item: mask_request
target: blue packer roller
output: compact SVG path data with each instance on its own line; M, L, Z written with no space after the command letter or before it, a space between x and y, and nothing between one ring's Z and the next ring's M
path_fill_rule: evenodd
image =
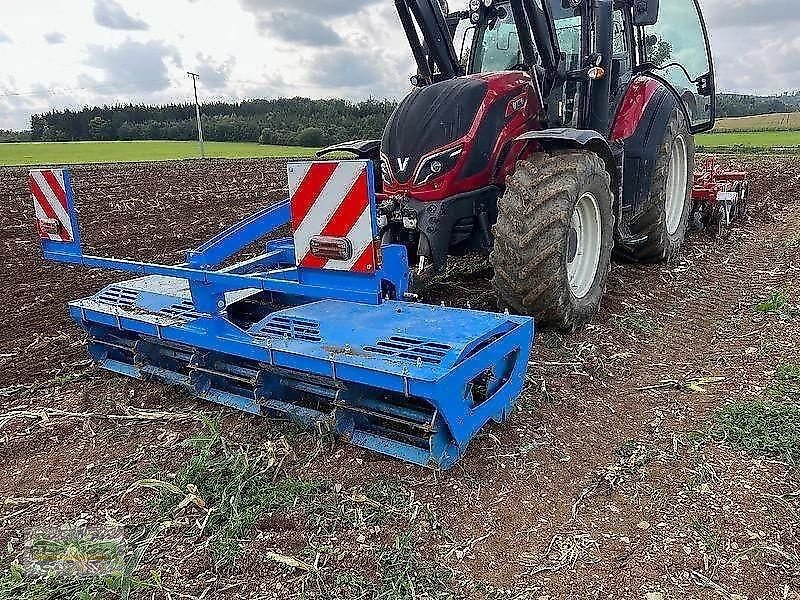
M405 246L379 244L372 164L365 160L288 163L290 198L261 211L187 253L186 263L173 266L85 255L82 250L69 172L60 169L31 171L30 182L44 257L54 261L132 272L140 277L106 287L94 296L69 303L71 316L87 332L90 355L104 368L130 377L159 380L185 387L200 398L260 415L283 415L307 424L326 423L342 440L421 465L449 469L464 453L470 440L488 421L504 422L522 390L534 334L532 318L406 302L409 268ZM231 257L288 223L293 237L267 241L262 255L233 263Z

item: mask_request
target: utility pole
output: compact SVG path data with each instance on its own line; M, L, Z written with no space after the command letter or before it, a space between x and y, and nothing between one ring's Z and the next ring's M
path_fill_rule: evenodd
M199 77L198 73L188 72L187 73L192 79L193 83L196 112L196 116L201 158L205 158L204 141L201 118L200 107L198 99L197 88L196 82Z

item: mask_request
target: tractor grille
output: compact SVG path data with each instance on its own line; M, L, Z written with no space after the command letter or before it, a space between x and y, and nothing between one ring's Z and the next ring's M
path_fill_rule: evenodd
M387 357L395 357L431 365L439 365L453 347L440 343L397 336L393 336L385 340L380 340L373 346L364 347L364 351L381 355Z

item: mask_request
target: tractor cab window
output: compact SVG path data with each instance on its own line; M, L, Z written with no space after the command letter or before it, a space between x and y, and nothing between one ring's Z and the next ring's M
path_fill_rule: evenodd
M582 65L582 45L583 19L578 9L564 6L561 0L551 0L551 10L553 15L559 49L565 71L579 70ZM558 103L561 126L579 127L580 105L580 98L584 85L577 81L565 81L561 87L561 99Z
M455 28L454 44L466 73L481 73L513 70L520 67L524 60L521 49L517 26L509 3L503 2L497 4L496 18L481 27L475 27L468 18L462 18ZM576 70L581 68L582 36L582 19L577 9L563 6L562 0L545 0L550 2L550 7L553 14L561 57L566 70ZM562 86L564 94L557 104L562 125L577 126L579 86L578 82L569 82Z
M713 122L713 77L711 77L711 63L704 26L695 0L672 0L668 2L661 2L658 23L644 28L644 46L645 62L653 65L655 73L670 83L684 104L692 126L694 130L706 128Z
M493 72L511 70L520 65L523 61L517 29L511 10L507 7L499 6L497 13L497 19L490 23L480 34L475 47L475 54L473 65L473 72Z
M627 33L623 13L619 8L613 11L613 39L612 46L614 56L627 56L629 47L628 44Z
M470 61L473 42L476 28L468 19L463 19L459 21L454 37L454 46L459 56L459 62L465 73L471 73L471 68Z
M556 30L559 48L565 61L564 62L567 71L580 69L581 63L580 55L581 51L581 16L565 16L555 20Z
M460 20L454 35L454 44L467 73L492 72L512 70L520 65L523 61L517 29L510 6L505 3L498 6L497 18L478 31L467 18ZM580 64L581 38L581 20L572 9L564 9L561 4L561 0L552 0L555 22L559 44L567 69L578 69Z

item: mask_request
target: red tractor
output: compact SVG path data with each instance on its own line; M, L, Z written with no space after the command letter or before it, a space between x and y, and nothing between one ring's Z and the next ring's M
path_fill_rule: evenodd
M403 243L418 274L442 272L448 258L476 250L486 252L494 269L493 284L501 303L518 313L533 315L542 324L570 331L587 322L599 309L612 257L641 262L668 261L677 255L685 238L693 207L694 134L712 128L715 116L713 68L706 29L697 0L671 0L659 7L659 0L470 0L468 10L448 13L442 0L396 0L396 6L417 64L413 90L402 101L386 126L383 139L344 144L323 150L321 154L346 150L379 163L379 222L384 243Z

